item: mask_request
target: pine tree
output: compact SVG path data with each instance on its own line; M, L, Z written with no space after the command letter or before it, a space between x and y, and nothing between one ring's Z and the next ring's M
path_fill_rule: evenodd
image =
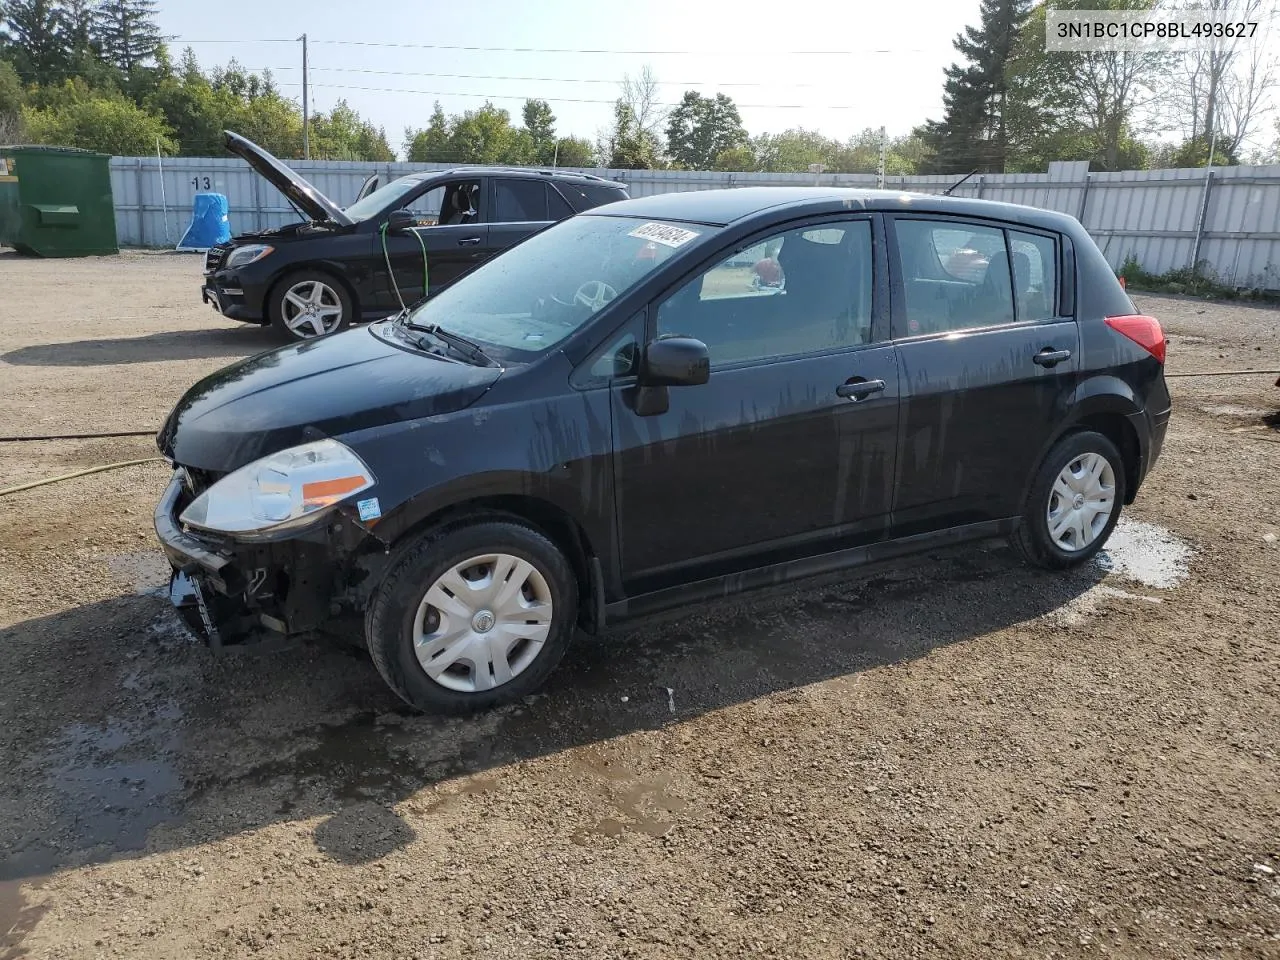
M944 117L940 122L928 121L919 132L933 151L932 172L961 173L973 170L1001 172L1005 169L1009 139L1006 127L1007 69L1020 32L1030 13L1031 0L982 0L980 26L967 28L954 41L955 49L968 63L952 65L945 69Z
M58 3L53 0L7 0L0 12L0 37L4 40L18 73L24 82L45 85L61 83L66 72L67 52L64 17Z
M99 26L98 30L103 56L126 76L131 76L138 67L146 65L154 59L165 40L155 20L157 0L103 0L97 9Z

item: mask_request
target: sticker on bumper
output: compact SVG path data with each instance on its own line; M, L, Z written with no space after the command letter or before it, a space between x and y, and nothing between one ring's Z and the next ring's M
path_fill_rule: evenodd
M359 501L356 504L360 520L364 521L368 521L380 518L381 514L380 504L378 498L374 497Z

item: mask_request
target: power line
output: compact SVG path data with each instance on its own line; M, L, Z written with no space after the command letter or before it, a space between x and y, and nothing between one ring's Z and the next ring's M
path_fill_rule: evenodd
M492 47L484 46L431 44L396 42L315 39L312 43L328 45L479 52L535 53L655 56L728 56L741 55L742 51L686 50L641 50L589 48ZM768 56L840 56L863 55L899 55L907 53L932 53L922 48L866 48L868 49L767 51ZM188 40L179 38L178 42L184 44L257 43L289 43L297 41L276 38L230 39L206 39Z
M454 79L539 82L580 83L616 85L620 82L617 78L574 78L495 75L483 75L334 67L313 67L309 68L311 73L326 72L394 76L444 78ZM688 87L713 86L724 87L817 88L830 86L830 84L808 83L692 81L670 81L656 80L657 85ZM301 68L294 66L256 68L260 70L283 71L296 71Z
M529 95L467 93L451 91L437 91L400 88L311 83L311 87L317 89L399 93L432 96L476 98L490 100L512 100L543 99L552 102L569 103L614 104L617 98L530 97ZM739 103L737 107L747 109L829 109L842 110L861 109L864 105L845 104L841 105L821 104L761 104ZM680 102L655 102L656 106L671 107L680 107ZM301 86L300 82L282 81L281 86Z

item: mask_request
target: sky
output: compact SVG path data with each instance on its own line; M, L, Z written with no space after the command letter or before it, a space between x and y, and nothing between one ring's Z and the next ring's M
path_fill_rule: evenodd
M548 99L557 119L557 133L593 139L609 123L619 81L649 65L662 85L662 101L675 105L687 89L733 96L749 133L778 132L798 125L843 140L862 128L885 126L892 137L928 119L941 117L943 68L956 59L951 40L965 25L977 23L979 0L851 0L807 3L652 0L630 3L577 0L451 0L378 0L367 7L344 0L222 0L214 5L187 0L160 0L159 21L176 55L189 43L205 69L236 59L248 69L270 68L283 94L301 99L301 32L308 34L312 110L328 110L341 98L385 131L393 147L401 151L405 128L425 126L437 98L449 114L479 108L488 98L518 121L525 97Z

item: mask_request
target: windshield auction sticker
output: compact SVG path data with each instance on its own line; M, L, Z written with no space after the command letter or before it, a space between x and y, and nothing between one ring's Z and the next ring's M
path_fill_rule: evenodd
M666 224L650 222L643 225L630 232L629 236L658 243L673 248L677 248L696 238L699 234L697 232Z

